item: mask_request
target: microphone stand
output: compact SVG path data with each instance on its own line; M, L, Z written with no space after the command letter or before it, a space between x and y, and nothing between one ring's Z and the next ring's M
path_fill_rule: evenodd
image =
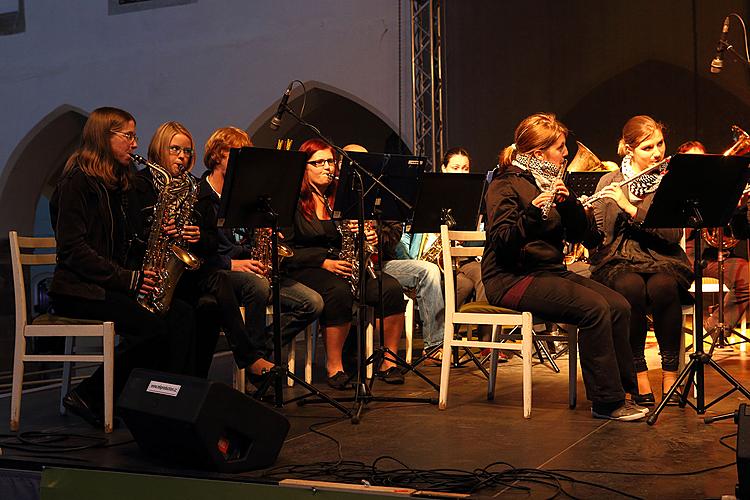
M433 398L377 397L372 394L371 387L366 384L366 364L363 358L364 337L366 324L365 319L366 308L365 297L366 264L364 260L364 196L363 175L368 177L372 182L385 191L407 209L413 211L412 205L407 202L363 167L342 148L336 145L329 139L316 127L303 119L286 104L282 103L280 107L289 114L301 125L309 129L321 140L332 148L352 165L358 198L358 230L357 241L359 248L359 261L358 334L357 338L358 362L357 378L355 385L355 396L351 398L333 398L337 401L351 401L355 403L351 418L352 424L358 424L365 405L372 401L399 402L410 402L436 404L437 400ZM405 366L411 366L397 354L387 350L397 362ZM300 400L299 404L318 402L317 400ZM380 321L381 333L383 328L383 317Z

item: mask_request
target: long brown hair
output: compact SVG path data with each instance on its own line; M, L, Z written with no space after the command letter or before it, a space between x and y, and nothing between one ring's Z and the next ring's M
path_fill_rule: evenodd
M135 123L134 117L126 111L112 107L102 107L94 110L89 116L83 128L80 146L68 159L62 173L66 174L77 166L87 175L101 181L107 188L114 189L118 188L127 189L130 185L132 172L130 168L120 166L112 154L110 138L112 132L121 131L131 121Z
M190 172L195 162L195 150L193 138L187 128L178 122L172 121L161 124L154 134L149 145L148 152L148 156L149 160L158 164L165 168L169 161L169 148L171 140L175 135L180 134L187 136L189 138L193 152L189 160L185 171Z
M567 136L568 132L567 127L558 120L554 114L550 113L536 113L523 119L518 125L515 130L514 137L514 144L503 149L498 158L498 164L502 172L510 165L517 154L528 154L538 150L543 150L553 145L558 138L562 135Z
M628 155L628 148L635 149L644 141L649 139L656 131L665 131L665 125L646 115L638 115L629 119L624 126L622 131L622 135L618 143L618 155L623 156Z
M313 198L313 191L306 167L300 191L299 208L306 219L311 220L315 214L315 202ZM339 167L335 150L323 141L318 139L311 139L306 141L300 146L299 150L307 154L308 161L317 151L330 150L333 156L335 165L334 168L334 175L338 175ZM330 207L333 207L338 181L333 180L324 194L328 201Z

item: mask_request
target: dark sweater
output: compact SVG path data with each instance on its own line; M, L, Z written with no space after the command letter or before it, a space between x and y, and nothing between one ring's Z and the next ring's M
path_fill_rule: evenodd
M486 228L486 242L482 262L482 279L487 290L488 297L498 298L524 277L543 272L562 274L565 270L563 248L563 241L580 242L594 229L593 223L573 194L564 201L551 209L547 220L543 220L541 210L530 203L541 193L531 173L510 165L505 171L495 176L489 185L486 197L488 218Z

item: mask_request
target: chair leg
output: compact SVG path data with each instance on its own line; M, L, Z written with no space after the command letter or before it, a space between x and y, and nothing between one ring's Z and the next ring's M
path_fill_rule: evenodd
M111 321L104 323L103 349L104 365L103 363L104 379L104 433L111 433L113 430L114 378L113 374L114 354L114 340L115 336L114 325Z
M26 347L26 340L24 336L17 334L14 356L12 383L11 409L10 416L10 430L14 432L19 431L20 421L20 415L23 379L24 373L24 359Z
M245 368L240 368L233 364L233 387L238 391L244 394L246 389L245 378Z
M449 384L449 380L451 365L451 360L452 344L454 332L454 325L446 323L443 344L443 355L441 363L439 399L438 409L445 410L447 406L447 400Z
M522 315L522 343L523 365L523 408L524 418L531 418L532 381L532 354L533 334L532 315L525 311Z
M63 403L63 399L70 390L72 366L72 362L68 361L63 362L63 367L61 379L60 398L59 407L61 416L66 414L66 409ZM68 356L73 354L75 337L69 336L65 338L65 355Z
M410 365L412 361L413 337L414 315L414 303L412 299L409 299L407 305L405 313L405 341L406 345L405 360Z
M577 363L578 365L577 346L578 330L577 326L570 325L569 329L568 338L569 368L569 408L574 409L577 404Z
M287 368L290 373L294 374L296 366L296 336L292 338L292 339L288 346L288 353ZM287 381L287 387L294 387L294 379L288 376Z
M311 384L312 382L312 366L315 356L315 342L318 334L319 324L317 320L307 327L306 332L306 347L307 355L305 363L305 379L306 383Z
M494 400L498 358L499 353L498 349L492 348L490 356L490 362L488 378L488 387L487 400ZM491 340L493 343L497 341L499 325L493 325Z
M374 350L374 317L373 319L374 311L372 308L368 307L366 315L365 346L365 359L369 359L372 355ZM373 376L373 363L367 365L366 376L370 380Z

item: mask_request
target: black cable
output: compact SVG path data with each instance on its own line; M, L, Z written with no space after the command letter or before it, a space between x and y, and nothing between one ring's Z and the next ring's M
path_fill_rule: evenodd
M724 442L724 440L732 437L736 437L737 436L737 432L735 432L730 434L722 436L719 439L719 443L733 452L736 453L736 448L731 446Z
M48 432L30 431L16 434L0 434L0 448L10 449L32 453L42 451L60 453L64 453L104 447L108 444L108 440L104 437L70 433L56 433ZM82 441L83 444L74 444Z

